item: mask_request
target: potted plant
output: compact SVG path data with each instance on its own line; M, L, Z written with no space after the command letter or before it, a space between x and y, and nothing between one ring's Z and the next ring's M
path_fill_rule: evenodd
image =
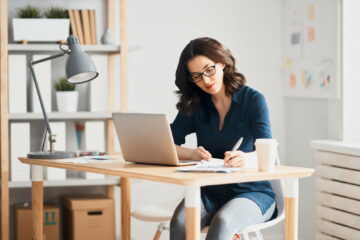
M59 112L76 112L78 107L78 100L79 92L75 90L75 85L72 85L67 83L67 79L64 77L59 79L59 80L55 85L56 94L57 106Z
M40 9L30 5L24 7L17 10L17 18L12 18L13 30L13 41L23 41L46 42L54 42L65 41L69 34L70 26L70 21L68 17L67 10L59 7L50 7L44 14L46 18L42 18L43 14L42 14Z

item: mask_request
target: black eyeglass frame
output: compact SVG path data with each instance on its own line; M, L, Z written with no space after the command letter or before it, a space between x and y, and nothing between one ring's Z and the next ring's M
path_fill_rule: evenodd
M203 76L210 77L216 74L216 62L214 65L210 66L203 71L199 73L195 73L197 74L192 76L189 72L190 80L191 82L196 83L197 83L203 80ZM210 69L212 68L214 69L214 73L212 74L208 75L204 72L206 72ZM199 80L195 81L193 77L194 76L200 76Z

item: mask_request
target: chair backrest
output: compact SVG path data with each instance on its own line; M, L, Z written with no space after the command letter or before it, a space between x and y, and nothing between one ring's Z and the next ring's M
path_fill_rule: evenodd
M276 200L278 211L278 216L284 214L284 183L283 179L277 179L270 181L270 182L274 192L275 192L276 196ZM280 165L280 159L278 153L277 154L275 165Z
M282 179L276 179L278 180L274 180L270 181L272 187L276 195L276 202L278 210L278 212L277 216L284 214L284 184Z
M275 219L263 223L251 225L242 230L242 231L238 233L241 234L249 232L253 232L270 227L278 223L283 220L285 216L284 201L284 181L281 179L277 179L275 180L271 180L270 183L276 195L276 201L277 205L278 213ZM277 154L276 165L280 165L280 160L278 155Z

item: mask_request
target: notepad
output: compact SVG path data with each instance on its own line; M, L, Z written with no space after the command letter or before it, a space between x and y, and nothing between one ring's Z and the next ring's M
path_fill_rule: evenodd
M234 167L225 167L224 164L224 160L222 159L217 158L213 158L209 161L203 161L195 166L191 166L182 168L175 170L178 172L210 172L227 173L240 171L246 169L258 169L258 166L256 152L251 152L249 153L245 153L244 167L232 168Z

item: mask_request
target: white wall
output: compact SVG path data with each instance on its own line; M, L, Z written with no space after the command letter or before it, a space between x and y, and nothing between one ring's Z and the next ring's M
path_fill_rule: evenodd
M310 140L317 139L327 139L328 135L328 100L320 100L293 98L286 98L285 101L285 118L286 126L285 130L286 134L287 148L286 157L288 165L315 168L314 155L314 151L309 146ZM311 178L306 178L299 181L300 188L299 203L299 235L302 240L310 240L315 239L315 180L314 174Z
M264 93L269 105L273 130L273 135L279 140L282 162L286 161L285 156L286 143L285 138L285 110L281 87L282 31L282 0L206 0L185 0L179 1L157 0L148 1L140 0L128 0L128 9L129 45L140 45L141 50L129 53L129 110L139 112L160 112L168 114L171 122L177 113L175 106L177 100L174 92L176 88L174 83L175 71L180 53L187 43L194 38L206 36L216 38L231 50L237 60L237 69L246 75L248 80L248 85ZM141 181L134 181L133 188L133 208L142 204L161 203L177 198L182 192L182 187L162 184L148 183ZM85 1L88 8L97 7L98 38L103 33L104 13L103 0L75 1L52 0L46 2L46 6L55 5L74 8L84 8ZM157 225L134 221L132 229L135 240L150 239ZM14 9L31 1L29 0L12 1L10 15L14 14ZM281 234L283 229L279 226L267 231L271 235ZM43 1L39 0L32 0L33 5L44 6ZM167 231L161 239L168 239ZM190 142L194 145L193 137ZM18 196L17 201L23 198ZM118 88L115 93L119 93Z
M181 51L190 40L198 37L209 36L217 39L230 49L235 56L238 70L246 75L248 79L248 85L264 93L269 104L274 135L279 140L281 148L281 155L285 157L285 128L284 101L282 96L281 81L282 35L281 30L282 0L230 0L224 1L188 0L178 1L156 0L150 1L132 0L128 2L129 32L129 44L137 44L141 46L141 51L130 53L129 76L129 110L137 112L162 112L167 114L172 122L177 112L175 105L177 100L174 93L176 89L174 82L176 68ZM167 198L175 198L181 191L181 187L175 190L170 185L160 190L157 184L138 182L133 188L133 194L134 198L133 207L137 206L142 202L165 202ZM149 239L156 229L156 224L144 224L134 220L132 228L135 240ZM281 234L283 230L279 227L271 230L269 234ZM166 232L162 239L168 239L168 233ZM156 189L156 195L152 192Z

